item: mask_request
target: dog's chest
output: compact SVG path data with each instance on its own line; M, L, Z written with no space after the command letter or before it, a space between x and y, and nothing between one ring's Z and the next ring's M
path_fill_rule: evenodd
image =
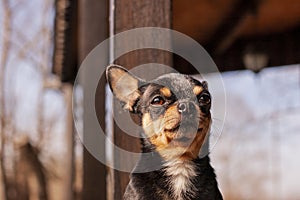
M176 161L170 161L164 164L166 174L169 178L168 177L168 181L172 196L174 199L179 200L183 199L183 196L192 198L197 190L193 184L192 181L197 175L194 163L178 160L174 160Z

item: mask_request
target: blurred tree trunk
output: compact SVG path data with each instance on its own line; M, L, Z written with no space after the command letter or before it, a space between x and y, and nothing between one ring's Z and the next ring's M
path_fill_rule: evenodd
M79 51L80 63L81 63L88 53L101 42L107 38L108 34L108 30L107 25L108 21L107 12L107 0L83 0L79 2L79 45L80 53ZM99 161L84 148L83 157L83 183L82 200L97 200L106 199L106 166ZM105 130L105 82L102 77L97 90L101 91L95 95L90 93L89 88L90 80L94 78L101 78L99 77L93 77L93 74L83 73L83 77L80 77L83 88L83 121L84 141L88 134L96 130L95 124L91 124L89 118L91 115L90 113L95 111L95 108L91 108L91 105L87 104L89 98L95 98L98 120L103 130ZM105 152L105 141L96 141L100 144L96 145L100 152ZM103 57L106 55L98 55Z
M22 199L35 200L48 200L46 173L45 169L42 163L39 158L39 150L29 142L28 138L25 139L17 144L17 148L20 154L20 156L17 162L17 176L16 174L17 179L16 181L18 185L17 190L17 199L24 200Z
M10 46L10 41L9 41L11 33L11 11L9 3L9 0L3 0L2 2L3 18L4 23L3 24L3 45L2 49L4 49L4 50L1 54L1 61L0 66L1 70L0 75L0 110L1 108L0 115L0 134L1 139L0 144L0 166L1 170L0 174L1 178L0 183L1 181L0 192L0 198L4 200L8 200L8 191L7 178L5 170L5 145L6 137L6 123L5 108L6 104L5 99L5 77L8 58L9 54Z

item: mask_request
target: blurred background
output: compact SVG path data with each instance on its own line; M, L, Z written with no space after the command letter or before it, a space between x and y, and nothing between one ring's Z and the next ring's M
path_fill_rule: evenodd
M73 123L73 113L80 122L79 127L85 135L95 130L89 120L90 109L85 100L89 94L85 89L90 85L89 78L93 74L83 74L79 85L73 85L80 64L91 50L102 41L115 34L132 28L151 26L170 28L188 35L198 42L208 51L222 75L226 96L226 117L221 136L215 146L211 148L212 163L216 171L220 187L225 199L300 199L300 160L297 155L300 151L300 25L300 1L296 0L208 0L143 0L33 0L29 1L15 0L1 0L0 5L0 190L0 200L27 200L48 199L52 200L95 199L120 199L128 182L128 173L111 169L99 162L82 146ZM139 140L127 135L110 119L112 110L105 89L105 77L101 77L95 97L97 117L100 124L114 143L123 149L139 152ZM151 62L171 66L181 73L197 75L194 67L181 57L160 50L146 49L128 53L113 61L130 69L136 66ZM99 141L99 148L111 162L125 162L106 147L105 141ZM75 114L72 110L72 91L78 93L73 104L77 108ZM113 50L113 46L104 56L109 64ZM222 123L222 119L213 118L213 124ZM208 73L210 77L218 76L213 73ZM219 98L219 91L212 98Z

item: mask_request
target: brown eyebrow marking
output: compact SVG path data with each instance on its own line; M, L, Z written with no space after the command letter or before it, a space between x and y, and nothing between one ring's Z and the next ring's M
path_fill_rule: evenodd
M166 97L171 97L172 94L170 89L166 87L164 87L160 89L160 92Z
M196 96L200 94L203 90L204 89L200 86L196 86L193 88L193 92Z

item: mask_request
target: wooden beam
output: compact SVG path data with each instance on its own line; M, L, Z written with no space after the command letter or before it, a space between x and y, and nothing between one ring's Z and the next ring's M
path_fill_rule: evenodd
M115 33L117 33L134 28L141 27L160 27L171 28L171 0L115 0ZM157 50L149 49L147 50L141 50L132 52L116 60L115 63L119 64L127 68L131 68L144 63L160 63L171 66L172 60L171 54L159 52ZM140 142L138 138L131 137L125 133L116 125L114 127L114 141L115 145L132 152L140 152ZM129 174L127 173L114 170L114 189L113 187L114 192L113 199L122 199L122 197L129 180ZM126 162L126 161L114 154L114 160L117 162ZM163 74L164 69L160 69ZM156 38L148 38L155 40Z
M232 10L223 20L223 21L212 36L210 40L211 41L207 47L208 51L214 54L220 55L221 54L227 50L233 43L237 38L239 36L240 30L244 22L250 14L254 14L257 10L258 4L259 4L259 0L255 0L243 1L237 0Z
M242 39L238 39L229 49L221 55L213 55L213 58L218 67L220 71L227 71L240 70L245 69L243 61L243 56L248 46L253 46L260 49L257 50L264 52L268 57L268 63L267 67L281 66L286 65L296 64L300 63L300 59L299 55L300 49L300 37L299 39L300 31L300 27L286 32L276 34L272 34Z
M108 16L107 12L108 8L108 4L106 0L81 0L79 3L79 56L81 62L93 48L108 37ZM83 120L84 142L86 142L88 135L96 130L95 124L91 123L90 117L92 112L96 111L101 128L105 131L105 117L104 113L105 107L105 78L101 78L98 87L96 95L91 93L89 88L92 83L91 79L101 77L94 77L94 75L89 72L84 71L81 78L82 78L81 82L84 94L83 101ZM106 166L99 161L84 147L83 158L83 184L82 199L106 199ZM105 152L105 141L99 141L98 151ZM87 102L91 102L91 98L95 98L94 101L97 102L96 108L91 107ZM104 58L105 58L105 55L100 55Z

